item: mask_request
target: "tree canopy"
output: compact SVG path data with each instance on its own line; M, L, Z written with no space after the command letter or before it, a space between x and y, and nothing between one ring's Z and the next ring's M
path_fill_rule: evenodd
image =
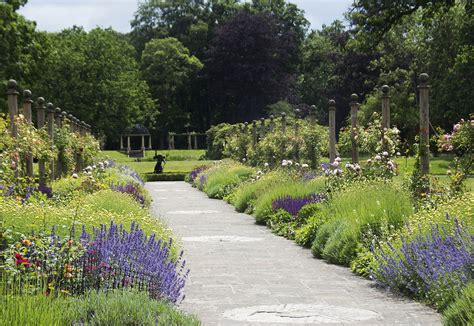
M312 104L316 107L318 119L323 123L327 123L327 100L336 99L338 129L346 123L349 111L349 96L353 93L359 95L361 122L368 122L373 111L380 111L380 87L385 84L391 86L392 121L402 130L402 136L413 142L417 132L418 76L422 71L430 74L431 120L432 126L446 128L472 112L474 88L474 22L472 1L433 1L421 0L399 1L355 1L345 14L349 25L338 21L311 31L304 12L296 5L284 0L221 1L213 0L140 0L128 34L97 28L87 32L77 26L58 33L38 32L35 25L17 12L20 7L28 4L26 0L7 0L0 3L0 78L3 84L10 78L17 79L22 88L28 88L94 125L95 132L105 137L107 146L115 146L119 132L138 122L148 127L161 146L165 146L165 134L170 131L205 131L211 124L251 120L282 110L289 112L307 112ZM1 98L0 107L6 111L5 99Z

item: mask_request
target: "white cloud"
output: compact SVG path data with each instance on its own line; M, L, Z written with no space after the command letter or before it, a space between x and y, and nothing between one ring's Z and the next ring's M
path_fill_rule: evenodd
M126 32L130 31L130 23L137 8L137 0L29 0L27 5L19 11L29 19L36 21L39 30L54 31L58 31L74 25L83 26L87 31L97 26L106 27L111 27L121 32ZM343 14L349 7L353 0L289 0L305 11L306 18L310 21L312 29L318 29L324 24L328 25L336 19L343 20Z

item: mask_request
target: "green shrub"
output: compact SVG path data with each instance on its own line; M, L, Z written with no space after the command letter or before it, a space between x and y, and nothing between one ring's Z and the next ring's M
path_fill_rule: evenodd
M378 182L358 183L334 195L327 205L323 206L322 214L328 216L328 221L319 229L312 247L313 253L331 262L347 265L356 257L359 244L369 249L373 242L381 241L398 229L402 227L408 216L412 214L411 200L408 193L388 183Z
M287 196L291 196L295 198L302 197L311 194L324 192L325 188L324 180L321 177L308 182L300 181L286 181L275 185L271 188L266 190L262 195L255 200L255 208L254 213L257 223L265 223L272 213L272 204L274 200Z
M300 228L296 230L295 235L295 240L297 244L307 248L310 248L313 242L320 227L326 223L328 216L322 214L321 205L316 204L317 210L307 219L305 224ZM312 206L311 204L306 206Z
M474 325L474 282L471 282L464 288L462 292L458 297L443 313L443 324L447 326L465 326Z
M150 299L145 292L118 290L107 293L92 291L83 296L75 298L69 297L61 297L55 298L42 295L32 296L2 296L2 313L0 319L0 324L5 325L20 326L33 324L38 325L161 325L197 325L201 324L193 317L185 315L167 303Z
M242 164L235 163L233 164L225 164L216 168L207 171L207 179L203 189L207 194L210 198L223 198L230 193L233 188L241 182L249 178L255 171L253 168L242 165Z
M261 196L269 189L282 182L288 180L288 176L280 171L273 171L269 173L264 175L260 178L251 182L246 183L238 187L233 193L231 201L231 204L233 204L238 212L242 212L246 211L252 214L252 208L251 203Z

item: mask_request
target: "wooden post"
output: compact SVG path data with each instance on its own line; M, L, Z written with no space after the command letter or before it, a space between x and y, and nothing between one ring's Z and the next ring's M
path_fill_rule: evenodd
M52 148L54 145L54 117L55 111L54 106L52 103L48 103L47 106L47 127L48 133L50 140L50 144ZM51 160L50 165L50 180L54 180L55 174L55 164L54 160Z
M131 151L130 139L130 135L127 135L127 154L129 155Z
M32 123L32 102L33 104L32 98L31 100L32 95L31 91L27 90L26 89L23 93L23 114L27 123Z
M357 127L357 116L359 104L358 103L358 98L357 94L352 94L350 98L351 100L350 104L351 110L351 132L352 154L352 163L359 163L359 158L358 143L357 136L358 138Z
M55 108L54 116L54 120L56 127L61 128L62 124L61 123L61 114L62 110L58 107Z
M382 88L382 128L390 128L390 102L389 89L390 89L388 85L383 85Z
M62 110L58 107L56 107L55 110L54 115L54 119L55 125L59 130L62 126ZM62 165L62 161L58 152L58 157L55 163L56 168L54 178L56 178L57 179L61 177L63 168Z
M67 115L70 125L70 132L73 133L75 132L75 128L74 123L73 116L72 114L68 114L68 117Z
M336 156L336 109L335 104L336 104L335 100L332 99L328 101L329 106L329 159L331 164L334 163Z
M173 132L171 136L172 144L172 148L174 151L175 147L175 135Z
M188 140L188 150L192 150L192 146L191 133L188 132L187 134Z
M152 142L151 135L148 135L148 149L151 150L152 148Z
M316 125L316 113L317 109L315 105L311 105L311 109L308 117L311 125L314 126Z
M44 127L45 123L45 114L46 108L45 103L45 99L41 97L40 96L37 100L37 128L40 129ZM39 185L45 187L46 183L45 162L43 160L39 160L38 164L39 174Z
M145 135L142 135L141 138L141 144L142 150L144 153L145 149Z
M264 138L266 133L265 119L263 118L261 118L260 121L260 140Z
M256 122L254 119L252 122L252 147L255 151L256 148L257 140L257 127Z
M381 123L382 131L382 148L385 152L388 148L388 146L387 141L385 137L386 131L390 126L390 105L389 86L387 85L383 85L381 89L382 91L382 115L381 119L382 119Z
M282 134L285 134L286 130L286 114L285 112L281 112L281 130Z
M429 77L427 73L422 73L419 77L420 83L418 87L419 91L420 119L420 143L419 147L421 175L429 175L429 153L430 155L429 146L429 88L428 83Z
M299 115L295 116L294 129L295 135L295 139L297 139L299 132L299 121L298 116ZM296 160L299 160L299 143L300 142L296 141L295 148Z
M26 89L23 93L24 100L23 103L23 112L25 119L28 124L32 124L32 105L33 101L31 99L32 95L31 91L27 90ZM29 178L33 178L33 160L32 153L27 153L26 162L26 173Z
M123 150L124 149L123 144L123 135L120 135L120 150Z
M274 130L275 126L274 115L270 115L270 125L269 127L271 133Z
M17 127L15 123L16 116L18 115L18 97L19 93L17 90L17 84L15 80L12 79L7 82L8 89L7 93L8 97L8 103L10 123L10 129L9 129L12 136L12 137L16 138L17 136Z
M198 148L197 135L198 134L194 133L194 149L196 149L197 151Z

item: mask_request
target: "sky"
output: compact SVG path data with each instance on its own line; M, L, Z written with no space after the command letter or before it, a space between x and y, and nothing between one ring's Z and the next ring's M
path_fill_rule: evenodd
M88 30L98 26L103 27L110 27L121 32L130 32L130 23L137 8L137 0L29 0L26 6L19 11L28 19L36 21L39 30L46 31L55 32L74 25L81 26ZM318 29L324 24L328 25L336 19L343 20L343 14L349 7L353 0L290 0L290 2L297 4L299 8L304 10L306 18L310 21L312 29Z

